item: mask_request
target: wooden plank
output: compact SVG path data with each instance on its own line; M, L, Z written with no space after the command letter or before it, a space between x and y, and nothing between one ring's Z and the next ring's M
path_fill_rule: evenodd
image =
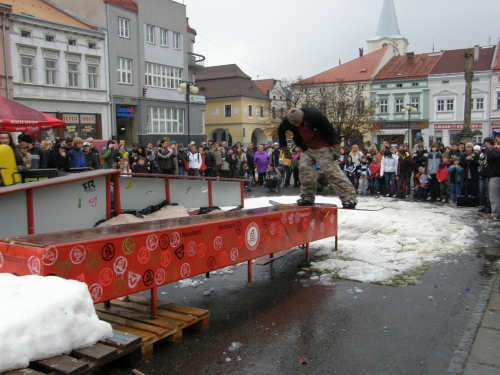
M142 344L146 343L147 344L151 343L156 342L157 335L147 332L142 331L132 328L124 326L117 324L112 324L113 329L119 331L126 333L129 333L135 336L138 336L142 338Z
M78 358L85 358L94 361L98 363L103 361L117 354L119 352L115 348L99 343L93 346L80 349L74 350L69 354L72 356Z
M105 343L116 348L123 349L127 349L133 346L138 345L142 342L142 338L129 333L124 333L117 330L113 330L113 337L107 338L109 339L104 340Z
M179 305L162 301L158 301L158 308L164 310L175 312L186 315L192 315L200 318L204 317L210 314L208 310L187 306ZM131 302L136 302L143 305L150 305L150 299L138 296L131 297Z
M89 364L85 362L71 357L66 355L58 356L39 361L35 361L34 364L38 365L43 368L61 373L68 375L73 375L83 371L89 368Z
M185 322L185 325L189 325L196 322L198 319L196 316L183 314L178 313L161 309L157 309L157 315L163 317L177 321ZM150 314L150 308L148 305L140 304L132 302L126 302L115 300L117 301L112 301L112 305L116 305L121 307L128 308L145 313L146 314Z
M97 314L100 320L103 320L111 324L115 323L120 325L137 329L143 331L155 334L161 337L167 336L173 333L173 330L150 325L132 320L119 316L111 314L104 313L97 310Z
M171 319L160 317L153 319L143 314L132 309L124 308L112 305L109 309L99 304L94 307L98 311L123 317L141 322L164 328L173 329L174 331L182 327L182 322L176 321Z

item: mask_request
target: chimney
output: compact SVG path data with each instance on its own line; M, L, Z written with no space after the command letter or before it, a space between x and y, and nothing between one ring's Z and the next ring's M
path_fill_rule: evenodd
M479 59L479 52L480 50L479 45L475 45L474 48L474 61L478 61Z
M407 64L413 64L414 62L414 52L408 52L407 55Z
M363 52L363 48L359 48L359 57L362 57L364 53Z

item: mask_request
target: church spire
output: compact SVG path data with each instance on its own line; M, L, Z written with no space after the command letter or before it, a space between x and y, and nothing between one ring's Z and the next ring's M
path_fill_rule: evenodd
M393 0L384 0L382 11L381 13L377 30L376 38L385 37L393 38L396 37L401 37L398 22Z

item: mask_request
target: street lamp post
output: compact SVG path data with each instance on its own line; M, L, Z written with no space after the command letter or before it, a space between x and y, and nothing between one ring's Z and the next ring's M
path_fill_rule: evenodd
M415 113L418 112L418 109L408 104L400 111L404 114L407 113L408 113L408 143L409 151L411 154L412 146L411 125L411 113Z
M190 106L190 99L189 95L190 93L197 94L199 91L198 87L196 87L194 82L182 81L181 82L178 88L178 92L181 96L182 95L186 94L187 106L186 120L187 128L187 134L188 138L187 143L191 142L190 137L189 112Z

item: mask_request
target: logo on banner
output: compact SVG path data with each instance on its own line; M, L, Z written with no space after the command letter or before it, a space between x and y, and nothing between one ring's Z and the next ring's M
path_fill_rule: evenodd
M147 247L150 251L154 251L157 248L158 244L158 237L154 234L150 234L152 235L149 235L146 241L146 245Z
M251 251L255 250L257 248L260 238L260 233L259 228L255 222L253 222L247 227L245 235L245 241L247 248Z
M166 272L162 269L158 269L155 274L155 282L158 286L159 285L165 284L164 283L166 279Z
M70 259L73 264L80 264L85 259L86 255L86 251L84 247L80 245L78 245L73 248L70 253Z
M131 271L129 271L128 276L128 285L130 289L134 289L137 285L140 279L141 279L141 275L133 272Z
M31 256L28 261L28 267L32 275L39 275L40 273L41 266L40 261L36 256Z
M121 256L117 258L114 263L114 270L117 275L120 275L124 274L128 266L128 263L125 257Z
M42 262L45 266L49 266L53 265L56 261L58 257L58 251L55 247L51 246L44 250L45 251L42 257Z
M103 289L101 285L97 284L94 284L90 286L89 291L93 301L96 302L100 300L102 296L103 292Z

